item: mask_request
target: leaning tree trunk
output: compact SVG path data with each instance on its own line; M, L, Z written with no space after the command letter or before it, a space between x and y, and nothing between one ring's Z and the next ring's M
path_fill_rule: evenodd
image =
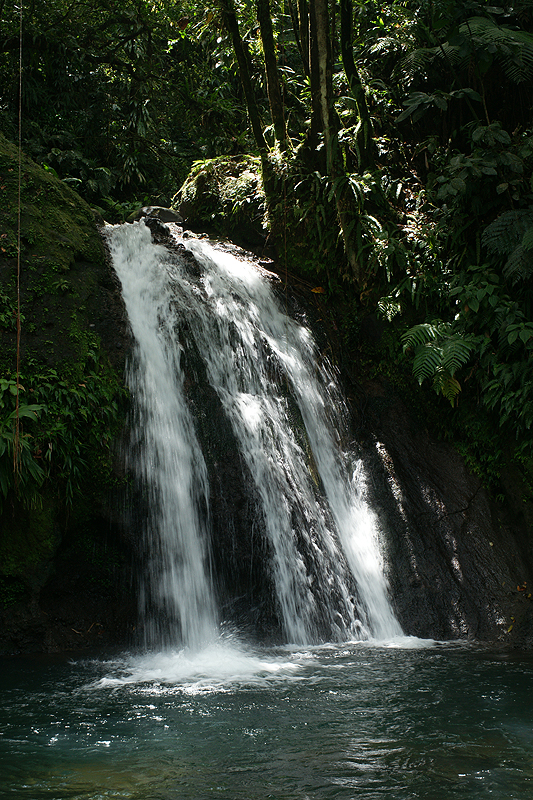
M362 170L375 168L372 137L373 131L370 115L363 86L353 58L352 37L352 29L353 11L352 0L340 0L341 36L341 52L344 69L348 83L356 104L359 117L361 124L357 140L358 147L359 165Z
M336 204L337 214L347 260L355 280L359 283L361 276L361 268L357 258L355 243L355 234L358 212L355 206L354 199L348 189L348 183L340 152L337 134L338 130L338 119L333 104L331 56L328 10L328 0L310 0L311 84L313 108L313 116L320 115L326 152L327 174L332 185Z
M297 8L293 0L287 0L289 11L291 18L293 31L298 49L301 57L305 75L309 78L309 58L308 23L307 0L299 0Z
M298 0L298 10L299 30L304 68L307 75L309 76L310 72L309 57L309 17L308 0Z
M318 30L316 0L310 0L308 10L309 73L311 98L311 120L307 135L306 147L316 152L320 139L320 135L323 130L322 108L320 80L320 64L318 40Z
M240 76L253 135L261 158L262 176L266 204L268 209L276 198L276 181L271 162L268 157L268 148L264 137L263 128L256 101L251 79L250 56L247 48L241 37L235 10L233 0L218 0L222 11L224 24L231 36L234 50L238 63Z
M267 147L264 137L262 124L256 102L250 75L250 58L248 50L241 37L235 10L233 0L219 0L225 26L231 37L239 68L239 72L244 94L253 135L258 149L262 157L266 157Z
M265 64L268 97L276 139L282 151L287 150L287 138L284 114L284 107L280 85L277 63L271 14L269 0L257 0L257 16L260 28Z

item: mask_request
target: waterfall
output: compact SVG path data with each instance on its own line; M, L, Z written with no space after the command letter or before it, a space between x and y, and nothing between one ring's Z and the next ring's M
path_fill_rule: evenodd
M150 230L143 226L119 226L109 239L114 265L122 285L122 292L135 342L135 350L127 374L127 382L132 394L136 417L132 430L131 460L133 469L140 479L148 497L147 529L153 549L151 572L157 572L157 581L150 581L154 601L161 614L149 616L148 641L154 644L161 636L159 620L170 621L171 636L176 632L188 645L198 646L211 639L216 630L214 601L207 565L206 511L208 504L207 472L183 390L183 373L180 367L181 347L174 328L171 286L164 268L166 252L163 248L152 245Z
M136 345L128 379L137 412L132 451L134 467L148 493L150 509L147 525L154 542L150 601L175 622L182 640L194 645L213 635L217 622L215 592L210 572L210 489L205 452L188 397L187 376L182 361L184 350L193 349L230 429L256 495L258 517L266 538L279 618L287 641L304 644L318 641L394 637L402 634L388 600L376 517L365 501L365 477L362 462L345 447L345 407L332 367L319 357L310 330L287 315L272 289L270 281L255 264L198 239L176 240L169 250L153 244L149 230L142 223L114 228L108 237Z

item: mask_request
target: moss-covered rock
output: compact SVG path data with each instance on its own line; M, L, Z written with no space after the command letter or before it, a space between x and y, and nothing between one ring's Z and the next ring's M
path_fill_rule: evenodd
M0 534L0 562L3 575L7 577L19 577L39 569L51 561L60 538L54 520L54 506L47 497L47 502L32 508L18 507L17 513L2 517L4 522Z
M267 235L265 215L265 197L262 184L260 159L252 156L225 156L194 163L187 179L173 199L173 206L178 208L188 227L206 230L220 234L232 239L242 246L254 247L264 242Z
M90 207L52 172L44 170L22 154L19 173L18 148L0 136L0 390L0 612L1 618L0 651L8 652L23 649L61 649L61 642L52 636L47 621L53 614L53 609L42 610L42 596L55 597L49 586L69 586L62 594L62 604L69 606L68 593L79 593L71 607L86 607L88 615L103 565L93 564L94 580L70 585L63 573L66 562L63 554L69 551L68 571L76 573L76 564L87 561L77 539L92 540L92 548L113 547L122 558L124 581L129 549L121 543L113 518L113 496L123 479L115 463L114 444L123 427L128 399L122 377L129 338L118 282L110 266L103 240ZM20 342L17 336L17 312L20 300ZM15 425L17 393L20 423ZM14 470L13 452L20 453ZM74 646L66 637L64 647Z
M120 324L115 339L119 345L125 334L124 320L116 290L116 282L106 262L105 248L89 206L65 184L23 155L21 166L20 210L20 292L22 322L22 358L35 361L44 366L60 363L72 374L80 364L80 348L86 352L91 347L99 347L98 334L105 336L105 328L119 320ZM0 135L0 274L0 368L3 373L13 368L16 349L17 267L18 218L19 214L18 181L19 177L17 148ZM109 334L106 341L111 362L120 367L123 349L115 346Z

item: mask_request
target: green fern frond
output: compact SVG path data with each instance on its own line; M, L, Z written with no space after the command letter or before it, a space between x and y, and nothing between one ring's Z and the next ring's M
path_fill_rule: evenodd
M425 379L433 377L442 365L442 348L431 342L428 342L416 349L413 365L413 373L415 377L421 385Z
M445 42L434 48L421 48L410 53L402 60L400 67L406 77L411 80L424 74L433 61L445 59L451 66L462 69L469 69L475 50L491 52L496 62L502 67L507 78L514 83L519 84L533 79L533 35L525 31L502 27L486 17L473 17L459 27L459 42ZM471 42L471 48L463 45Z
M472 351L474 347L473 343L456 334L446 340L442 348L442 362L444 370L453 378L455 372L469 360Z
M454 376L456 371L467 363L476 345L474 340L452 332L452 324L438 321L433 323L426 323L415 326L403 335L404 350L414 346L413 375L421 385L425 379L432 379L434 388L453 404L462 387Z
M400 77L407 78L411 80L425 73L428 68L437 56L435 49L423 48L419 48L406 55L399 65Z
M488 18L482 17L475 17L470 19L460 27L460 33L471 38L482 46L496 48L495 57L501 62L507 77L515 83L519 83L529 80L533 77L533 36L525 31L517 31L509 28L501 27Z
M379 55L397 52L401 47L401 42L395 37L387 36L380 38L369 47L369 52L374 55Z
M525 248L522 242L514 250L509 257L504 267L504 273L505 277L510 278L515 282L528 279L533 273L533 252ZM529 230L533 233L533 229Z
M449 323L444 323L441 321L436 321L432 323L423 323L414 326L402 335L403 349L404 354L409 349L414 349L431 341L439 341L449 330Z
M524 233L521 244L525 251L529 251L533 250L533 225Z
M455 45L452 45L445 41L440 48L434 48L434 56L440 58L443 56L454 66L459 65L468 60L460 53L460 48Z
M441 393L454 407L457 397L461 390L461 387L458 381L452 376L445 373L441 373L436 376L434 380L434 387L438 393Z
M481 239L482 243L491 255L509 256L521 242L523 237L533 225L533 206L529 208L507 211L498 216L483 232Z

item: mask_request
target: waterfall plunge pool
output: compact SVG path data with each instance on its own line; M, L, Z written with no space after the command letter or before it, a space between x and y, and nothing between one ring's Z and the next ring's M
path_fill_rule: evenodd
M228 637L198 653L180 651L68 661L54 657L8 659L2 662L2 705L0 731L0 798L43 800L123 798L129 800L324 800L328 798L368 800L483 800L529 800L533 794L533 696L531 692L532 657L504 654L469 644L434 643L405 638L383 643L359 642L314 647L249 649Z
M0 800L210 800L462 800L529 800L533 795L532 658L500 654L468 643L444 644L403 637L389 600L382 532L365 498L365 475L356 452L345 448L345 405L333 372L318 354L309 330L286 315L258 270L201 242L176 242L177 254L155 245L143 224L110 230L110 246L136 344L127 376L135 407L130 464L149 502L145 533L152 546L142 615L151 651L74 661L56 657L13 658L2 662L0 728ZM218 460L237 450L247 473L255 514L241 521L240 531L262 530L270 563L268 567L284 640L301 643L296 646L252 648L233 636L217 635L221 618L211 580L209 545L229 527L226 523L210 530L213 483L188 394L195 377L188 374L185 343L197 354L215 403L217 425L226 427L228 445ZM240 586L254 590L262 575L243 570ZM225 565L231 579L226 589L236 594L236 560ZM245 555L254 567L252 540ZM182 651L162 645L185 641ZM336 644L310 645L331 638Z

